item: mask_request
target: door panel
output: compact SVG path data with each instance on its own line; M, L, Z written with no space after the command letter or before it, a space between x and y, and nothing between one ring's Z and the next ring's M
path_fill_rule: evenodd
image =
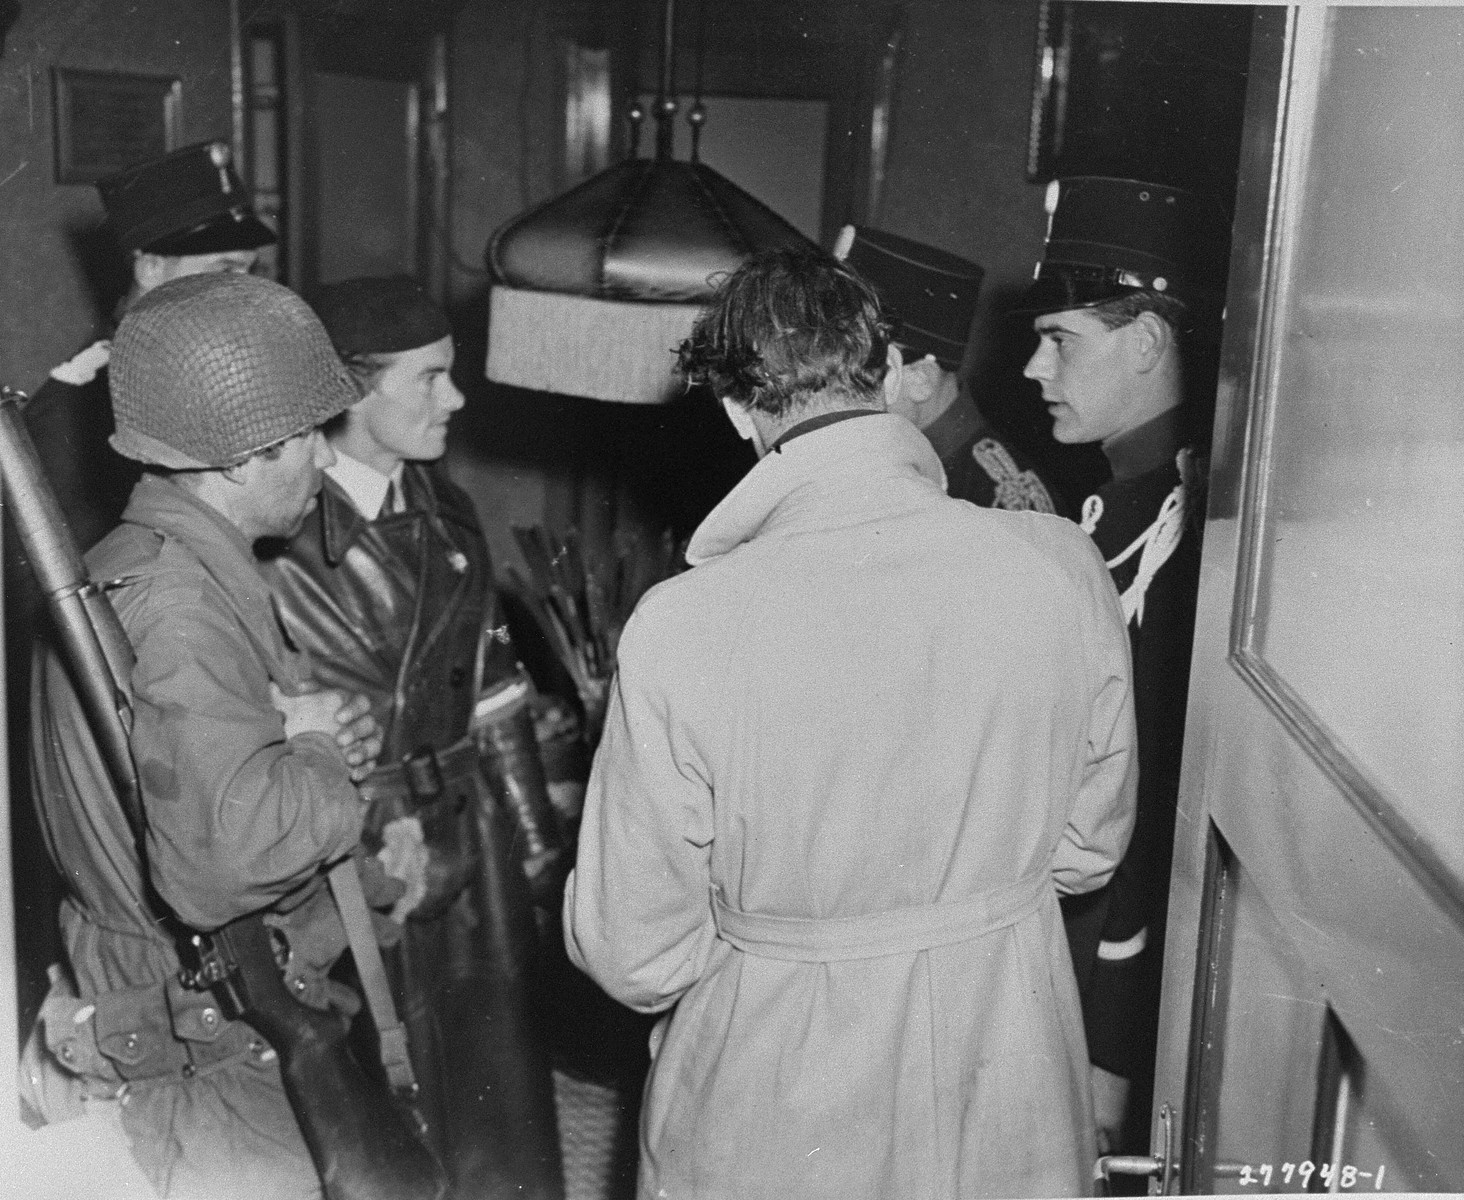
M317 166L318 200L322 218L319 223L318 276L325 283L359 275L415 274L417 267L416 160L417 86L403 81L321 72L314 79L317 129L321 131L321 155Z
M413 19L307 18L292 10L249 27L251 41L269 51L255 66L256 105L252 113L256 147L279 158L283 281L299 291L354 275L405 273L416 276L439 299L446 293L447 260L443 230L447 228L447 36L435 6L424 5ZM278 73L278 83L261 78L260 64Z
M1456 8L1260 9L1243 155L1176 853L1156 1101L1180 1110L1184 1191L1376 1190L1417 1190L1464 1189L1464 706L1464 403L1464 210L1457 181L1464 172L1464 12Z
M1254 1190L1254 1185L1242 1184L1234 1164L1247 1160L1277 1163L1311 1157L1291 1142L1290 1131L1310 1126L1316 1106L1316 1062L1323 1014L1311 997L1312 985L1307 967L1248 871L1232 859L1230 882L1230 937L1219 1044L1221 1048L1218 1128L1213 1158L1223 1165L1214 1183L1213 1191ZM1276 1062L1290 1063L1290 1069L1278 1075L1273 1072ZM1226 1057L1222 1051L1227 1045L1243 1048ZM1263 1105L1251 1101L1258 1094L1267 1097Z

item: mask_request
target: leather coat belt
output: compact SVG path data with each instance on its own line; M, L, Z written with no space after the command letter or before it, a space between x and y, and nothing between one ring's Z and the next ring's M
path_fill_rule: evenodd
M896 909L851 917L816 919L742 912L726 905L718 889L713 887L712 904L718 935L737 949L758 957L810 963L860 960L915 952L969 941L1016 923L1038 911L1045 898L1055 903L1055 888L1049 872L1045 869L1014 883L985 891L961 901Z
M444 750L424 748L395 763L377 767L360 785L361 796L369 802L410 798L419 805L428 804L439 798L449 785L467 778L478 770L480 750L475 738L468 735Z

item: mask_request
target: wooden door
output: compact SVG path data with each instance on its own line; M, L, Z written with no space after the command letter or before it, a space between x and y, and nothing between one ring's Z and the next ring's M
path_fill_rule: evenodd
M446 284L447 173L446 34L431 23L354 18L304 18L291 13L282 24L286 281L298 290L358 275L409 274L417 277L441 300Z
M1239 194L1177 840L1155 1105L1157 1155L1170 1125L1177 1164L1167 1190L1193 1192L1464 1190L1464 199L1464 9L1440 7L1258 9Z

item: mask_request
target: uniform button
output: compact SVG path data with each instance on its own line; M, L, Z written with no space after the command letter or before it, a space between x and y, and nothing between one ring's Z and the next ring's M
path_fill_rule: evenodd
M219 1017L218 1011L211 1007L205 1007L200 1013L200 1018L205 1027L212 1028L217 1024Z
M186 1063L181 1069L181 1073L184 1078L190 1079L194 1077L196 1073L196 1067L191 1063Z
M298 994L303 994L307 989L307 984L304 978L298 976L292 983L293 990Z
M63 1043L57 1050L58 1057L68 1064L72 1062L74 1058L74 1051L69 1043Z
M138 1038L136 1034L130 1033L124 1037L123 1046L126 1051L130 1053L136 1050L138 1043Z

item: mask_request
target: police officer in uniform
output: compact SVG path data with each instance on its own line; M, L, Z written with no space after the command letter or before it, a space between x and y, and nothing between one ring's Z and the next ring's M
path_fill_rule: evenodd
M251 271L261 247L274 243L275 235L255 214L248 191L234 170L228 143L213 139L141 163L98 181L97 186L113 239L130 260L132 285L121 309L167 280L201 273ZM109 333L54 369L25 408L26 421L77 542L85 549L116 524L139 471L106 444L114 428L106 383L111 343Z
M1065 916L1082 995L1093 1075L1100 1150L1146 1150L1165 922L1204 511L1203 482L1228 241L1228 220L1213 198L1157 184L1102 176L1058 180L1049 194L1050 229L1039 274L1020 307L1041 339L1023 373L1040 384L1059 443L1100 443L1113 479L1084 501L1080 520L1107 561L1127 619L1132 650L1140 769L1138 813L1133 840L1111 883L1096 893L1066 901Z
M936 248L880 230L850 225L843 228L834 248L835 257L846 261L874 286L899 323L896 337L905 361L901 387L888 408L913 422L932 444L946 473L948 494L982 506L1018 511L1063 512L1058 490L1047 485L1026 455L1001 436L979 410L961 373L984 271L979 265Z
M538 753L529 703L532 689L504 625L486 544L471 500L440 468L449 420L464 403L450 376L455 349L446 315L415 280L402 276L357 278L321 288L311 298L361 397L327 433L334 455L316 512L267 570L293 639L311 658L320 683L367 695L386 739L379 767L361 786L368 804L365 843L409 889L393 915L405 926L400 943L388 953L428 1123L460 1198L508 1194L539 1200L564 1194L548 1051L534 1023L529 999L537 964L532 891L544 907L556 907L562 878L561 847Z

